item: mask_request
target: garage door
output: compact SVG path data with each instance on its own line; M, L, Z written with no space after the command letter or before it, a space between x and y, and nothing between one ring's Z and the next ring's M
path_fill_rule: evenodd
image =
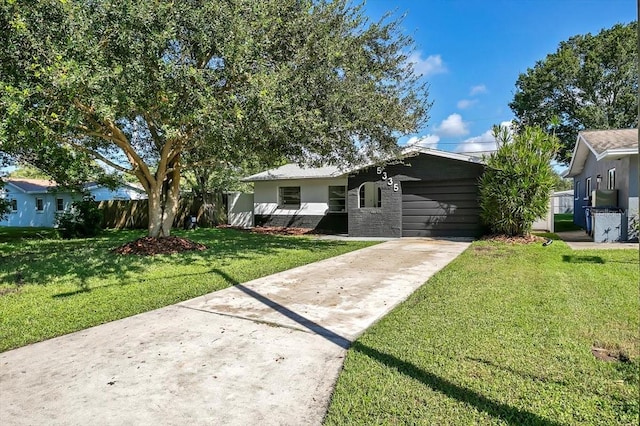
M409 237L476 237L481 235L480 212L478 201L478 188L476 179L462 179L458 180L419 182L402 182L402 235Z

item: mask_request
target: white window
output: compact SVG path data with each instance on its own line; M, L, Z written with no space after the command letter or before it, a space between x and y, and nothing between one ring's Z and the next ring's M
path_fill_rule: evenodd
M608 189L612 190L616 188L616 177L615 168L608 170L607 190Z
M296 209L300 208L301 202L300 191L300 187L279 187L279 207L287 209Z
M359 207L362 208L377 207L381 207L381 198L382 200L381 188L376 186L373 182L365 182L360 186L359 191Z
M588 177L585 181L585 195L584 199L588 199L591 195L592 190L592 186L591 184L592 180L591 177Z
M36 198L36 211L40 212L44 211L44 200L41 198Z
M328 198L329 212L346 212L346 186L329 186L329 196Z
M574 200L579 200L580 192L580 181L575 180L574 196Z
M64 200L61 198L57 198L56 201L56 211L64 211Z

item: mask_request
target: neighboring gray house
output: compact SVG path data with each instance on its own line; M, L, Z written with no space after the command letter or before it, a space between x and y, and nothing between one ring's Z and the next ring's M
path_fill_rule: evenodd
M633 223L638 219L638 129L620 129L618 130L600 130L579 132L569 168L564 174L565 177L572 177L574 181L574 223L586 228L585 208L590 204L593 190L604 189L617 190L617 206L625 211L629 237L634 236Z
M353 236L398 237L405 236L476 237L482 234L478 196L478 178L483 173L485 166L482 160L471 156L417 147L412 147L404 151L402 161L380 167L370 166L349 170L342 170L336 167L304 168L290 164L245 178L244 181L254 182L254 220L256 226L279 226L304 227L343 233Z

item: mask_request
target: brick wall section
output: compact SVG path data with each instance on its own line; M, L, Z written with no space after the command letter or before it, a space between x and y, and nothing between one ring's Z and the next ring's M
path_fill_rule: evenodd
M338 233L347 233L347 213L330 213L326 215L255 215L255 226L262 226L285 227L308 228L320 231Z
M402 237L402 182L409 181L420 181L424 180L437 181L470 178L478 178L484 170L485 166L475 163L438 157L424 154L413 157L404 159L402 163L385 165L383 168L389 178L393 179L393 183L398 183L398 190L394 191L393 185L389 185L381 180L381 176L377 172L377 167L371 167L360 171L349 176L347 199L349 236L367 236ZM382 208L359 208L358 193L361 183L374 182L382 191Z

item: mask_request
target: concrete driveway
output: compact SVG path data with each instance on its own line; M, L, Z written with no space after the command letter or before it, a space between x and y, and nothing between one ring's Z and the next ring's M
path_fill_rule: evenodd
M468 242L422 239L398 239L232 287L175 305L131 317L0 354L0 425L124 425L213 425L317 425L321 423L347 349L354 339L468 247Z

